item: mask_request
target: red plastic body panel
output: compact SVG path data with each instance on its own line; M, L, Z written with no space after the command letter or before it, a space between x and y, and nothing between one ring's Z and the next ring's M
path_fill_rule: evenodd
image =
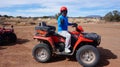
M51 37L55 43L61 42L65 42L65 39L61 38L63 37L52 36Z
M0 28L0 35L6 33L14 33L14 29L6 29Z
M78 45L82 42L93 42L93 40L88 39L84 38L82 34L80 34L80 36L78 38L77 43L76 41L75 45L73 49L75 50Z
M81 32L73 31L69 33L77 35L81 34L79 33Z
M45 40L49 42L52 47L53 49L54 47L53 39L50 37L46 37L38 36L34 36L34 39L43 40Z

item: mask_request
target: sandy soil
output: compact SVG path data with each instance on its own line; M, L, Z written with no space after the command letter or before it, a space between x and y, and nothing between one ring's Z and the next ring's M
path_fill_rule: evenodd
M42 66L47 67L54 67L52 66L57 67L83 67L73 58L67 58L64 56L59 56L53 57L53 59L48 63L39 63L34 60L32 56L32 49L35 45L39 43L39 42L33 39L34 31L35 33L34 28L34 26L16 26L15 29L15 31L17 35L18 39L17 43L5 45L4 46L0 46L0 67L44 67ZM97 66L95 67L119 67L120 65L120 43L119 45L120 41L120 24L81 24L82 27L83 25L84 30L88 32L95 32L101 35L102 39L102 41L99 47L98 48L100 52L101 58ZM71 27L69 30L72 29Z

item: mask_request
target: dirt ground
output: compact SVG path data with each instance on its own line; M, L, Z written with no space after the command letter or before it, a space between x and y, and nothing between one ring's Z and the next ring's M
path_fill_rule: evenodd
M39 63L34 60L32 56L32 50L35 45L39 43L39 42L33 39L34 31L35 33L34 28L36 26L15 26L15 31L17 35L18 38L17 43L5 45L4 46L0 46L0 67L44 67L42 66L47 67L82 67L75 59L71 58L67 58L64 56L59 56L53 57L53 59L48 63ZM97 66L95 67L120 67L120 43L119 45L120 41L120 22L119 24L115 23L116 24L81 24L86 32L95 32L102 36L102 41L99 47L98 48L100 52L101 58ZM71 27L69 30L72 29Z

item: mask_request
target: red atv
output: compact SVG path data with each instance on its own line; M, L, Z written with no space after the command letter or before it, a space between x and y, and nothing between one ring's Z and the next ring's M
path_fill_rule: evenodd
M36 39L41 42L33 48L33 53L32 51L33 57L34 57L36 61L44 63L48 61L52 58L52 56L56 54L57 55L68 55L75 56L78 62L82 65L86 67L87 65L87 67L91 67L95 66L98 62L100 57L99 53L96 47L100 44L101 40L101 37L95 33L85 33L82 28L81 26L73 26L77 29L75 30L77 31L69 32L71 35L71 46L70 48L72 52L70 53L65 53L64 50L65 46L64 41L65 43L65 37L62 36L55 32L56 28L53 26L46 25L45 23L40 23L39 26L37 26L35 27L36 33L34 37L34 39Z
M4 25L1 29L0 27L0 45L7 43L11 43L16 42L17 38L15 33L14 32L13 26L11 26L11 29L6 29Z

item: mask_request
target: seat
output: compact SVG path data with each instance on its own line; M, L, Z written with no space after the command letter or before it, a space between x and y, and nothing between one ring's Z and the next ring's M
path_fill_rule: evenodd
M67 38L55 32L54 35L59 37L63 37L61 38L65 39Z

